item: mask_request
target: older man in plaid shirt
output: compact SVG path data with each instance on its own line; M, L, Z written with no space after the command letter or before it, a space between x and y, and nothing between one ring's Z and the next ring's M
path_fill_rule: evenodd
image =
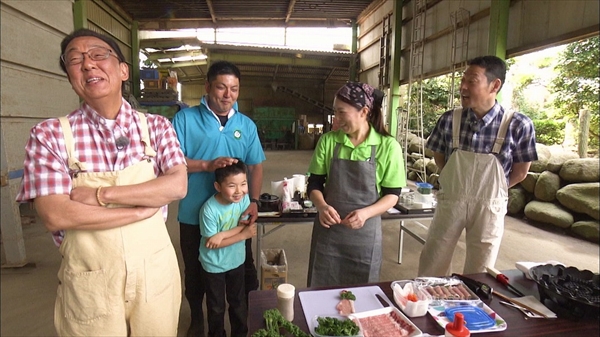
M181 282L176 254L165 225L167 204L186 195L187 189L187 173L185 160L173 128L167 119L161 116L137 112L121 97L122 82L128 79L129 70L118 44L112 39L90 30L80 29L65 37L61 44L60 64L74 90L83 101L82 106L66 116L43 121L32 128L26 147L24 175L17 201L33 202L45 226L52 231L62 257L58 278L58 286L54 320L58 336L176 336L181 298Z
M470 60L462 79L460 89L462 107L445 112L439 119L425 146L434 152L434 160L441 171L439 179L440 189L437 195L438 203L419 262L418 276L441 276L450 274L450 266L454 249L462 231L466 228L466 258L463 273L485 272L485 266L494 266L498 253L504 228L504 217L507 209L508 189L524 179L532 161L537 160L533 122L525 115L505 109L495 99L505 81L506 65L500 58L493 56L484 56Z

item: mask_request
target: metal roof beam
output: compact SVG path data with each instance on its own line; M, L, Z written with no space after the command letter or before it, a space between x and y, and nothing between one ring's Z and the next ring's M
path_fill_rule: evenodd
M210 15L213 23L216 24L217 22L215 12L213 7L212 0L206 0L207 6L208 6Z
M148 59L152 61L156 61L159 59L169 58L170 59L182 57L198 57L202 55L206 55L200 50L196 50L194 51L180 51L162 52L158 52L150 53L147 55Z
M286 24L285 17L279 17L277 18L244 18L240 19L230 18L223 18L218 20L218 28L236 28L259 27L306 27L310 28L319 27L329 28L334 27L351 27L351 20L347 19L331 19L319 18L297 19L290 19ZM153 20L139 20L139 30L166 30L206 28L215 28L215 24L209 19L157 19Z
M162 49L177 48L183 45L197 46L200 47L201 45L200 41L196 38L166 38L162 39L146 39L140 40L140 48L143 49L147 48Z
M292 14L294 10L294 5L295 7L296 0L290 0L287 11L285 19L285 21L286 25L289 21Z
M210 51L208 54L212 60L225 60L233 63L248 64L286 65L313 67L330 67L349 68L349 61L341 61L322 59L315 59L291 57L279 56L253 56L214 52Z
M171 68L178 68L194 66L203 66L207 65L207 61L205 60L196 60L196 61L172 62L166 62L158 63L158 68L162 68L166 69Z

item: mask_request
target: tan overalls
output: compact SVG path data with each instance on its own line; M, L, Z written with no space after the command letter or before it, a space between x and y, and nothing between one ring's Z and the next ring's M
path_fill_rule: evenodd
M453 253L463 229L466 229L466 255L463 274L486 272L485 266L493 267L497 258L504 229L504 218L507 211L508 193L508 183L501 164L494 154L500 152L513 112L509 110L505 112L491 153L475 153L459 149L460 124L462 108L457 108L453 114L452 146L456 149L450 156L440 175L439 180L441 188L437 195L438 203L428 233L427 239L420 256L418 276L444 276L449 274Z
M55 306L55 326L59 336L176 336L181 298L181 283L178 262L160 209L150 218L117 228L104 230L66 230L64 240L59 248L63 258L58 274L59 284ZM157 154L150 146L148 128L145 115L138 113L141 119L142 139L145 145L145 159L120 171L88 173L82 172L73 176L73 187L84 186L91 187L129 185L145 182L155 178L152 159ZM85 170L85 163L81 163L74 156L74 145L72 132L67 117L60 118L64 134L70 169ZM108 207L122 207L117 204Z

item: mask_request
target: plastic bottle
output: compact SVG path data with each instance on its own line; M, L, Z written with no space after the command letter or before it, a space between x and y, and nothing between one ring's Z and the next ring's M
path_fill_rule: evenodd
M291 202L291 198L289 182L287 179L288 178L284 178L283 186L282 201L285 202Z
M285 284L280 284L277 288L277 295L278 301L277 308L285 319L291 322L294 318L294 301L295 287L291 284L283 283Z
M464 317L462 313L455 313L453 322L446 324L445 331L445 337L470 337L470 332L465 325Z
M284 180L282 187L283 191L282 192L282 205L281 203L282 208L282 212L289 212L291 200L289 181L285 177Z

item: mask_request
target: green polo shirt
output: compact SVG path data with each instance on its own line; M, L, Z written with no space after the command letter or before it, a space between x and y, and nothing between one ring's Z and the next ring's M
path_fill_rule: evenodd
M402 150L399 143L392 136L384 136L376 132L372 125L370 131L365 141L355 147L346 134L339 130L326 133L321 136L314 151L309 168L310 174L325 175L329 176L329 172L331 167L331 162L336 144L340 142L339 158L356 161L364 161L371 157L371 146L376 145L376 179L377 189L380 194L382 186L388 188L400 188L406 186L406 175L404 167Z

